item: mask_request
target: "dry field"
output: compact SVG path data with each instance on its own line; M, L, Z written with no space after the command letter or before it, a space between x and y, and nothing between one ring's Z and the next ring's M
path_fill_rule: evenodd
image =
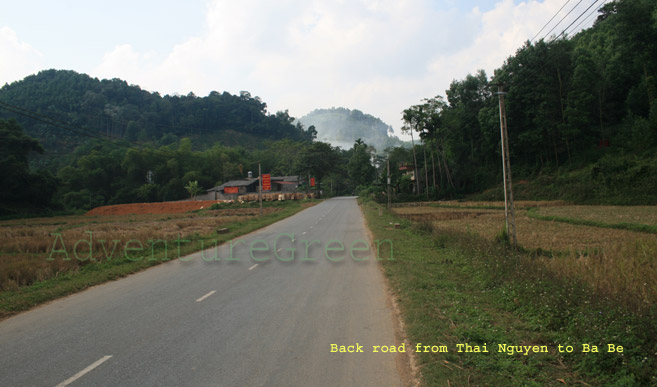
M439 202L440 205L456 206L461 207L504 207L504 201L478 202L474 201L470 202L448 201ZM516 208L522 209L532 207L550 207L565 206L568 204L565 202L560 200L558 201L515 201Z
M519 244L526 248L565 252L579 252L594 249L606 249L626 241L643 240L657 241L657 235L630 231L569 224L565 223L539 220L528 217L526 210L518 209L516 213L517 236ZM434 207L402 207L393 210L401 216L414 221L431 221L435 229L450 229L474 233L492 240L505 227L504 212L500 210L472 209L465 207L461 209ZM549 210L563 209L564 214L568 212L567 207L548 207ZM607 217L619 216L608 212ZM544 210L540 210L541 215L548 212Z
M552 257L541 257L536 260L561 276L574 276L605 292L631 298L645 306L654 305L657 300L657 258L657 235L648 233L540 220L527 217L527 207L539 207L538 214L597 221L610 224L623 222L639 224L654 225L657 218L657 206L630 207L608 206L571 206L551 202L536 206L537 203L525 202L516 210L517 237L519 245L527 249L548 251L560 253ZM434 231L449 230L476 234L492 241L504 229L504 210L473 208L497 206L504 203L463 203L451 202L451 206L458 205L463 208L434 207L428 206L393 208L394 212L405 218L418 222L430 222Z
M561 206L545 208L540 208L537 213L544 216L553 216L567 218L572 218L605 223L609 224L630 223L657 226L657 206L595 206L573 205L571 206Z
M91 231L92 239L93 260L100 261L107 255L111 255L114 240L120 241L114 255L117 259L123 252L122 247L130 240L140 241L147 253L151 249L152 241L163 240L171 241L195 235L209 235L227 224L255 217L260 213L258 208L238 208L194 213L146 215L74 216L13 220L0 222L0 290L9 290L54 277L88 263L88 260L78 260L72 255L75 243L80 240L89 240ZM80 243L77 250L80 257L88 257L88 244ZM64 260L65 253L56 253L52 255L53 260L47 260L53 250L67 249L70 260ZM281 208L264 208L265 214L281 211ZM170 241L168 249L171 256L175 247ZM156 248L163 246L163 242L155 243Z

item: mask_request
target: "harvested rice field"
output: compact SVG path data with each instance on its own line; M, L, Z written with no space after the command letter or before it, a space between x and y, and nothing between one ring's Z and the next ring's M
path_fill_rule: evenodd
M189 239L216 234L219 229L257 218L260 210L256 208L230 208L181 213L178 208L172 208L170 213L107 215L87 215L9 220L0 222L0 291L12 290L77 270L82 266L95 262L102 262L108 256L121 259L121 251L114 253L112 247L116 244L119 248L129 241L137 241L148 250L150 246L161 247L165 241L172 241L178 238ZM59 252L64 250L72 254L78 240L80 256L88 257L89 245L93 253L89 259L78 260ZM264 215L280 212L284 207L266 207L262 210ZM200 204L192 202L192 208L197 211Z
M657 216L657 207L616 207L570 206L555 202L540 203L534 202L521 202L516 211L517 238L520 245L525 248L564 252L580 252L595 249L608 249L621 243L637 240L648 240L657 241L657 235L640 232L571 224L560 222L535 219L528 217L526 208L539 207L537 211L541 215L559 216L612 223L624 222L642 224L655 224L653 219ZM467 203L449 202L449 207L430 206L406 207L393 208L393 211L403 217L416 222L430 222L438 232L442 229L449 229L477 234L488 239L494 239L505 226L504 210L487 209L504 204L496 202L487 202ZM453 208L458 206L463 208Z
M585 220L611 224L628 223L657 226L657 206L595 206L573 205L571 206L558 206L541 208L537 209L536 213L543 216L552 216Z

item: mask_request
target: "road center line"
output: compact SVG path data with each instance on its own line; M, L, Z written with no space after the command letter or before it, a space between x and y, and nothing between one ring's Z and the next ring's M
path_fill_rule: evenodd
M213 291L211 291L203 296L197 299L196 302L200 302L202 301L216 292L214 289Z
M103 363L107 360L113 356L111 355L107 355L98 360L87 367L66 380L57 385L56 387L63 387L67 386L77 380Z
M257 264L255 264L248 269L249 271L253 269L259 265Z

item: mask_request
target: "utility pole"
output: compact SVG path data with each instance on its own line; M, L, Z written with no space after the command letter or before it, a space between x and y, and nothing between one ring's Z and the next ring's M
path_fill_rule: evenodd
M419 177L417 166L417 160L414 143L413 135L413 131L412 124L411 124L410 131L412 143L412 146L414 162L414 176L416 183L416 193L419 197L420 194L420 190Z
M514 248L517 247L517 241L514 204L511 171L508 140L506 111L505 110L504 97L507 93L503 91L503 84L492 84L498 86L498 92L496 93L499 97L500 123L501 140L503 171L504 191L505 203L505 212L506 232L512 239L512 244Z
M261 163L259 163L259 174L258 178L259 182L259 197L260 213L261 218L263 214L262 195L262 178L261 167Z
M434 193L436 190L436 172L435 167L434 154L433 149L430 148L431 158L432 163L433 181L433 185Z
M429 194L428 175L428 166L426 152L426 142L425 144L423 140L424 165L425 175L425 187L427 202L429 199Z
M391 188L390 186L391 184L390 167L389 158L387 161L387 186L388 206L388 210L392 209L391 208Z

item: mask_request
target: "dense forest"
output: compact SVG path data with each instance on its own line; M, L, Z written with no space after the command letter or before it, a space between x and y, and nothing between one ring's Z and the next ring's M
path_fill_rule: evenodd
M355 192L357 187L369 185L374 177L374 167L369 163L373 149L358 139L350 150L343 150L312 138L299 140L285 139L264 141L261 147L249 149L241 146L225 146L218 142L203 149L193 149L192 140L186 137L165 145L151 143L138 146L125 141L112 142L105 139L94 139L76 147L70 156L72 161L53 174L49 171L30 166L28 160L47 153L38 141L27 135L17 120L0 120L1 156L0 168L4 171L0 188L0 216L44 215L59 210L87 210L101 205L140 202L169 201L190 198L190 186L196 186L202 191L232 179L246 178L249 171L257 171L259 164L264 172L279 175L301 175L305 185L302 189L320 190L326 195ZM316 178L317 186L313 188L308 187L306 177Z
M476 193L501 184L500 117L497 91L504 90L512 166L519 196L534 199L564 199L580 202L596 202L625 204L656 203L657 175L657 100L657 3L651 0L620 0L605 4L600 10L594 26L571 37L556 37L525 44L490 77L482 71L452 82L445 94L426 99L404 111L405 130L414 132L416 142L421 142L416 151L422 192L439 197ZM494 189L487 198L500 198L501 189ZM426 164L422 152L430 152Z
M48 168L53 172L72 161L66 155L76 147L88 142L89 138L121 139L128 142L141 144L150 143L169 144L185 137L192 138L195 147L207 147L216 142L226 145L253 148L261 147L264 141L286 138L300 141L308 136L299 126L291 124L294 120L286 111L270 114L265 103L258 97L252 97L249 92L244 91L238 96L225 92L221 93L214 91L205 97L198 97L191 93L185 96L161 96L157 93L151 93L119 79L101 80L71 71L46 70L3 87L0 91L0 103L8 104L0 112L0 118L15 117L24 128L27 134L37 139L46 151L45 156L39 159L40 167ZM67 129L34 119L35 114L66 124ZM12 107L26 110L28 115L18 115L6 109Z
M356 109L352 110L340 107L341 108L321 109L317 109L298 119L299 122L306 127L313 126L317 132L317 139L345 149L351 148L356 140L360 138L368 144L375 148L378 154L382 152L387 148L392 147L402 146L403 142L397 137L392 135L394 129L382 121L380 119Z

